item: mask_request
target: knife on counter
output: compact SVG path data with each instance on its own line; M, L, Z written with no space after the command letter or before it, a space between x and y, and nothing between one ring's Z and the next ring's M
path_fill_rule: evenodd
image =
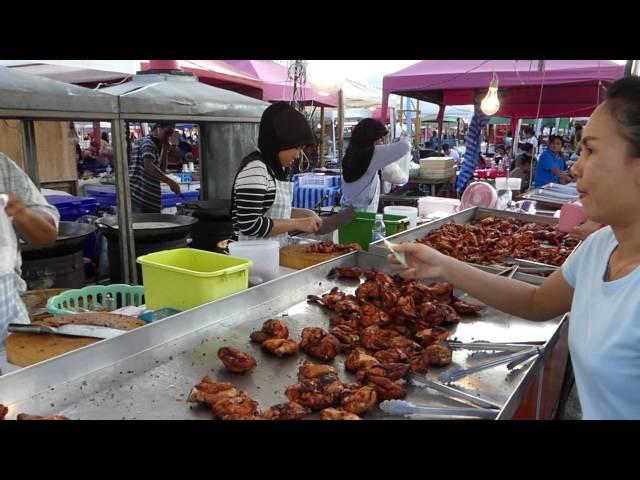
M350 223L355 219L356 213L353 207L349 206L330 216L323 216L321 226L315 234L318 235L322 235L330 233ZM304 235L304 232L298 231L293 231L288 234L291 236L297 236Z
M90 325L81 325L71 324L58 327L52 327L44 325L34 324L22 324L12 323L8 325L8 331L12 333L46 334L55 335L59 335L83 337L106 339L111 338L128 332L127 331L113 328Z

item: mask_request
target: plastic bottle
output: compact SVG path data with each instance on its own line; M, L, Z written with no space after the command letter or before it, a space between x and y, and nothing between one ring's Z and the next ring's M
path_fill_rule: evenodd
M385 225L383 221L383 214L376 214L374 223L372 231L372 242L380 240L386 237L386 229Z

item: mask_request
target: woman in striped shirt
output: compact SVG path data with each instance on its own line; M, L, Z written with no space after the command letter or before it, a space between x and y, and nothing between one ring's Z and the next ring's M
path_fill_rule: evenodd
M267 237L279 241L282 246L286 244L287 232L296 231L315 233L323 221L311 210L292 208L293 185L287 178L287 170L299 157L303 147L315 143L315 139L307 121L302 114L286 103L280 102L269 106L263 113L259 129L258 150L244 158L234 181L231 210L233 234L232 240L247 240Z

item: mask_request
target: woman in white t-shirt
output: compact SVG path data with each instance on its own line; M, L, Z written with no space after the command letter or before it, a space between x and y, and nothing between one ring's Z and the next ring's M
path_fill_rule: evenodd
M408 268L402 268L391 256L389 261L406 278L424 277L444 279L482 301L502 311L535 321L550 320L570 311L569 345L579 398L585 419L640 419L640 217L638 213L640 206L640 77L624 77L609 87L606 101L596 109L584 130L581 155L571 171L577 179L577 187L587 218L593 222L610 225L590 235L565 263L560 271L555 272L539 286L504 278L481 271L418 243L399 245L396 249L407 253Z

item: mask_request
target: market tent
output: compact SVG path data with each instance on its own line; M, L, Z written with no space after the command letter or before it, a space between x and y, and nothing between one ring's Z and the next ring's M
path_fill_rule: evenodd
M93 87L100 83L121 81L134 74L139 67L139 60L1 60L0 64L16 71L83 86Z
M382 89L350 79L345 79L342 85L343 96L345 109L366 108L381 107Z
M283 101L290 102L293 98L293 89L292 82L288 77L288 68L272 60L224 60L225 63L239 70L260 80L262 87L262 99L271 102ZM322 107L335 107L338 103L333 95L324 95L309 86L305 86L302 93L303 105L312 105Z
M116 168L116 187L118 198L126 200L117 204L118 224L123 240L120 244L121 267L126 281L130 280L131 269L135 269L135 256L131 255L130 247L133 243L133 234L131 218L131 207L128 192L127 161L122 133L118 104L118 99L104 92L92 90L82 87L12 70L4 67L0 67L0 118L17 118L22 120L25 156L25 170L37 184L39 175L36 154L36 145L34 119L49 120L110 120L114 136L113 149Z
M183 71L191 73L197 77L200 82L220 88L232 91L255 98L262 98L263 91L262 86L262 82L257 78L247 74L231 66L220 60L176 60L177 64ZM154 66L152 62L144 62L141 65L141 71L153 70Z
M494 72L498 75L501 100L501 107L497 115L505 117L572 117L589 115L603 97L604 87L623 75L625 67L608 60L547 60L542 71L538 71L538 60L425 60L383 78L383 109L390 94L398 94L442 105L473 105L485 94Z
M105 93L66 83L21 72L5 67L0 67L0 116L16 118L54 118L58 119L79 118L93 119L104 118L116 118L118 111L117 100Z
M179 121L257 121L268 104L262 101L227 90L203 84L194 76L188 75L154 74L149 73L137 75L129 82L100 90L119 97L119 105L122 115L134 120L161 119L169 119Z

